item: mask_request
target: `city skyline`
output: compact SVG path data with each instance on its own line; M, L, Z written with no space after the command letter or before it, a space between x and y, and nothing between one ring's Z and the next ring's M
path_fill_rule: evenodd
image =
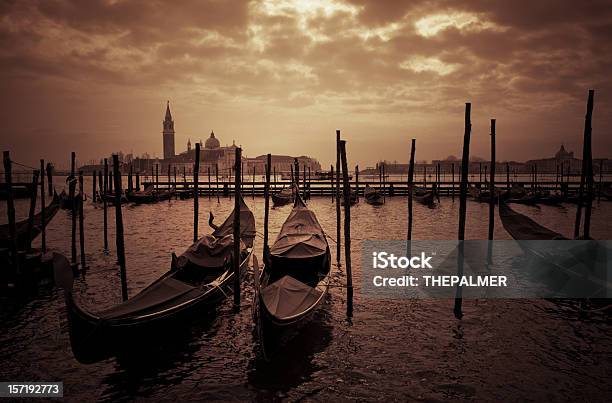
M612 12L605 1L588 1L577 8L573 2L471 2L419 1L406 4L360 1L204 2L165 3L106 1L83 4L60 0L52 2L19 2L0 5L2 53L0 117L6 126L0 147L10 150L15 161L33 165L42 157L60 164L75 150L80 161L91 161L117 150L163 157L161 125L167 99L173 106L177 150L181 150L188 141L204 140L213 129L224 144L239 143L250 157L264 154L311 155L325 166L335 162L335 129L342 129L351 165L373 166L379 160L406 162L412 137L417 139L416 160L433 160L461 154L464 102L472 102L472 155L488 158L490 118L497 119L498 159L523 161L552 155L562 143L580 158L587 90L594 87L593 149L595 158L610 157L612 142L611 88L608 77Z

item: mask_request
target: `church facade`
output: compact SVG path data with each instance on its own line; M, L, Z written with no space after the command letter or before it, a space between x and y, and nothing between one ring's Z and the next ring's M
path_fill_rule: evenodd
M158 170L160 178L165 178L170 170L172 177L176 168L178 178L182 178L183 173L192 176L195 159L195 147L189 138L185 150L177 155L175 151L175 133L174 124L168 100L162 127L163 159L149 159L137 158L133 160L134 170L138 172L149 175ZM221 178L226 178L231 174L235 164L235 151L237 147L234 140L231 145L221 146L221 142L213 130L204 142L200 141L200 174L201 180L206 180L209 170L213 181L216 174ZM244 176L252 175L254 170L257 176L265 174L265 167L266 155L253 158L246 157L243 148L242 167ZM272 163L278 172L290 171L294 158L290 156L272 156ZM306 156L297 157L301 167L310 168L312 172L320 171L320 165L316 160Z

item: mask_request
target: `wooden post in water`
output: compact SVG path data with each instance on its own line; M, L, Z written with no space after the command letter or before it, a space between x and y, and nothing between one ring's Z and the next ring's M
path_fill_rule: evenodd
M83 172L79 170L79 237L81 265L81 269L84 273L86 270L86 263L85 246L84 223L84 198L85 194L84 191Z
M469 151L471 131L471 103L466 103L465 114L465 123L461 173L460 194L459 220L458 233L458 241L459 241L457 258L458 276L463 276L464 252L465 224L466 218L467 196L468 179L469 157ZM457 287L455 299L454 312L455 317L459 319L463 316L462 311L462 292L461 287Z
M95 170L93 170L92 175L92 201L94 204L97 200L97 171Z
M99 170L101 171L98 171L98 182L97 186L98 192L98 198L101 203L102 201L102 195L104 194L103 185L103 178L102 174L103 170Z
M274 185L274 190L276 190L277 177L276 172L276 168L274 165L273 170Z
M310 194L311 184L311 168L312 167L308 166L308 196L310 200L311 192Z
M265 264L268 264L269 244L269 201L270 181L271 159L271 154L267 154L266 173L266 180L264 190L265 209L264 212L264 235L263 256Z
M510 173L509 164L510 163L506 162L506 181L507 191L510 191L511 186L510 185Z
M77 222L77 217L76 192L76 182L75 169L76 159L75 152L71 152L71 173L69 179L69 197L71 204L71 265L74 273L78 270L77 256L76 242Z
M218 170L218 163L215 163L215 170L216 184L216 188L215 192L217 197L217 202L220 203L219 187Z
M302 189L303 187L302 193L304 197L304 199L308 199L309 197L308 193L307 195L306 180L306 171L307 169L305 164L304 163L302 174Z
M31 242L33 233L34 225L34 220L37 197L38 183L38 178L40 173L37 169L33 171L32 186L32 191L30 197L30 205L28 219L28 239L26 247L26 251L30 251L31 247Z
M585 119L584 148L587 154L582 158L587 160L586 166L585 179L587 190L587 195L585 209L585 218L583 230L583 239L590 239L590 228L593 196L594 184L593 171L592 148L592 128L591 124L594 99L594 90L589 90L588 104L590 104L589 111Z
M17 235L15 213L12 184L12 164L9 151L3 151L3 159L5 178L5 183L7 190L7 210L10 241L10 251L15 274L20 274L20 264L17 249Z
M128 195L132 193L133 191L133 168L132 164L130 164L128 174L128 184L127 182L128 188Z
M348 166L346 152L346 140L339 140L339 147L341 159L343 180L344 213L344 234L345 256L345 263L347 278L347 316L352 318L353 308L353 285L352 280L351 249L350 212L350 188Z
M241 241L240 226L240 212L241 190L241 184L242 174L241 170L242 166L241 159L241 148L237 147L235 150L236 169L234 189L235 193L234 214L233 231L233 264L234 286L234 309L237 313L240 308L240 302L241 298L240 291L240 265L241 261L240 256L240 245Z
M208 199L211 200L212 189L211 176L210 166L207 166L208 187Z
M117 154L113 154L113 166L114 176L113 174L115 192L114 196L116 227L116 240L117 258L120 268L121 288L122 300L125 301L128 299L128 295L126 271L125 249L124 244L124 234L122 214L121 197L122 191L121 176L119 170L119 160Z
M359 199L359 167L357 164L355 167L355 187L356 197L358 201Z
M108 244L108 222L107 203L106 194L107 196L109 186L108 179L109 178L108 159L104 157L104 180L103 187L104 185L103 196L103 231L104 251L109 251Z
M155 181L156 191L159 192L159 165L160 164L156 163L155 168Z
M167 171L167 190L169 193L171 190L171 169L170 164L168 164ZM172 194L170 193L169 194L168 201L170 202L172 198Z
M176 165L173 165L173 173L174 185L174 189L176 192L177 184L177 169Z
M330 187L331 193L331 198L332 204L335 200L335 191L334 186L335 188L334 175L334 169L333 165L330 165L330 180L331 182Z
M340 130L336 130L336 176L335 188L336 206L336 224L337 246L336 255L338 268L342 267L341 266L341 220L340 197L340 158L341 160L340 151Z
M113 192L113 175L111 170L109 170L108 175L108 193L112 194ZM112 170L112 167L111 168Z
M537 191L538 185L538 167L536 162L534 165L534 187L535 191Z
M136 191L140 191L140 177L139 172L136 172Z
M574 231L574 239L578 239L580 230L582 214L584 188L585 186L585 181L588 169L588 162L587 137L590 139L592 129L591 125L593 105L594 90L589 90L587 105L587 109L585 117L583 147L583 153L580 183L578 193L578 199Z
M408 184L408 220L407 243L407 257L410 258L411 254L412 227L413 223L413 204L414 174L414 170L416 143L416 139L411 139L411 147L409 165L407 186Z
M41 220L42 224L41 231L41 248L43 253L47 252L46 243L46 216L45 193L45 182L44 171L45 167L44 163L44 159L40 159L40 180L41 202Z
M452 197L452 201L454 201L455 197L455 163L452 163L451 167L452 171L452 193L451 191Z
M483 183L482 182L482 162L479 162L479 184Z
M253 166L252 183L252 197L253 201L255 197L255 177L256 173L255 166Z
M53 169L51 163L47 163L46 165L46 169L48 185L48 193L50 197L54 197L53 180Z
M495 192L495 172L496 150L495 135L496 137L496 120L491 118L491 149L489 189L489 215L488 236L488 240L492 241L494 237L494 231L495 205L496 201ZM492 258L491 253L492 244L489 242L489 248L488 259L490 264Z
M193 243L197 242L198 238L199 206L199 193L198 189L199 179L200 157L200 143L196 141L195 156L193 175L193 187L194 209L194 228Z
M386 163L383 163L381 167L382 187L383 203L386 203Z

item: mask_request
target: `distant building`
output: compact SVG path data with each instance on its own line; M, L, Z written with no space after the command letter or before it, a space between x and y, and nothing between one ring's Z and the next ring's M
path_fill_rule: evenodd
M175 167L180 178L183 172L192 175L193 171L195 158L195 147L193 147L190 139L188 139L187 150L175 155L175 137L174 125L168 101L163 124L163 147L164 159L138 158L133 159L134 171L150 175L158 168L160 179L167 176L169 167L173 176ZM200 141L200 174L206 175L210 169L212 179L217 171L220 177L228 177L235 165L235 151L237 147L234 140L231 145L223 146L215 133L212 130L205 142ZM265 174L266 155L253 158L246 157L243 152L242 163L244 175L252 175L254 167L257 176ZM294 158L290 156L272 156L272 164L278 173L290 171ZM312 173L321 170L320 164L315 160L306 156L298 157L300 167L310 168Z
M168 100L166 111L165 118L163 122L163 151L164 159L169 159L175 157L175 140L174 121L173 121L169 106L169 102Z
M568 152L562 144L560 148L555 154L554 157L530 160L526 161L525 164L529 170L533 167L537 167L538 172L544 172L553 173L562 168L564 173L569 169L571 173L579 173L581 169L582 160L575 158L573 152Z

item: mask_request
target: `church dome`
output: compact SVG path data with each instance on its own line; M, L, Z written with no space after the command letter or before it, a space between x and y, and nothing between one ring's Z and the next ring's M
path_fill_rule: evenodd
M205 148L208 149L215 149L220 147L220 143L218 139L216 138L215 137L214 130L212 133L211 131L210 137L206 140L205 144Z

